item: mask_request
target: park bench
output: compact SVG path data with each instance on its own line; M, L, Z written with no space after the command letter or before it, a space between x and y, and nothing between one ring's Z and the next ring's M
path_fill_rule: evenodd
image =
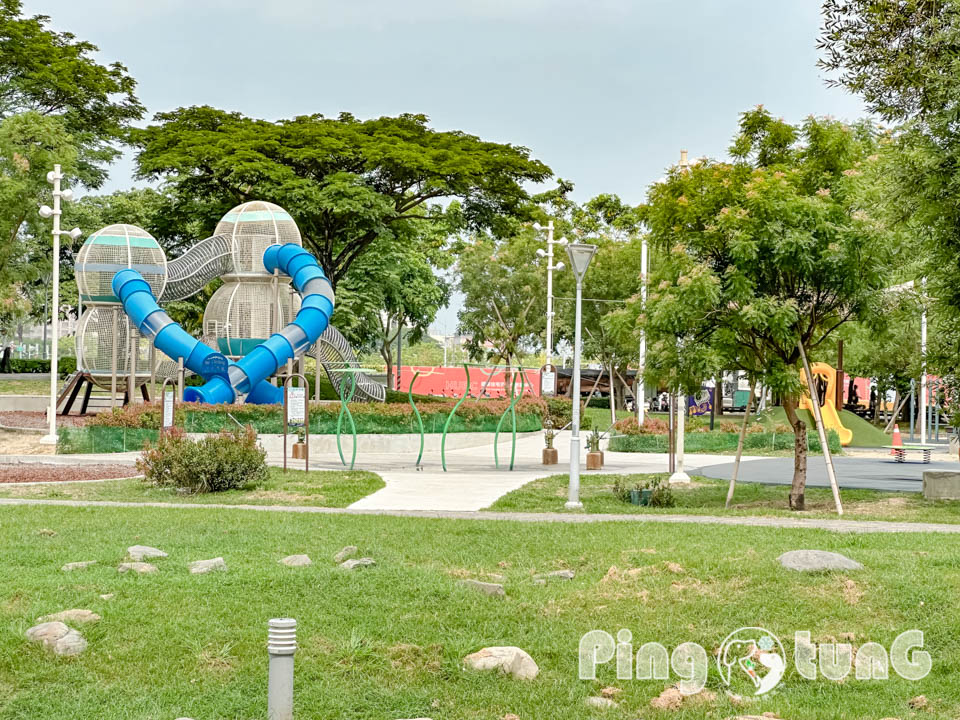
M931 451L935 446L931 445L917 444L905 444L900 446L884 446L891 450L896 462L902 463L906 461L906 453L916 451L922 453L922 463L929 464L931 460Z

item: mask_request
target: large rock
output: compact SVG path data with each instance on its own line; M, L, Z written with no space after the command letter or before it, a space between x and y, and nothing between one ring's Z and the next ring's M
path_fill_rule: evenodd
M374 559L370 558L359 558L357 559L349 559L340 564L339 567L348 570L352 570L358 568L369 567L376 564Z
M37 619L38 623L52 622L56 621L68 623L85 623L96 622L100 620L101 616L87 609L70 609L42 617Z
M609 698L597 696L592 696L585 698L585 704L589 707L600 709L609 709L617 706L616 702Z
M164 558L169 557L167 553L154 547L139 545L129 546L127 550L129 556L133 561L138 562L148 559L159 558Z
M863 566L858 562L838 553L819 550L793 550L783 554L777 559L784 568L805 572L842 571L862 570Z
M333 559L336 564L342 564L346 560L354 555L358 552L358 547L350 545L343 548L337 553L335 555Z
M956 472L932 471L923 471L922 492L925 499L952 500L960 499L960 473Z
M486 595L504 597L505 591L502 584L486 582L470 579L459 580L458 584L478 591Z
M496 646L486 648L466 656L463 660L464 665L469 669L481 671L490 670L498 670L517 679L532 679L536 677L539 671L537 664L530 655L519 647L511 646Z
M61 567L61 571L69 572L72 571L86 568L96 564L98 562L95 560L88 561L84 561L72 562L66 564Z
M218 571L224 572L228 569L224 559L220 557L207 560L200 560L189 563L189 569L191 574L204 574L209 572Z
M152 573L157 571L157 567L149 563L141 562L130 562L126 563L121 563L118 567L118 572L123 573L130 571L140 574Z
M309 566L313 563L307 554L296 554L295 555L291 555L284 558L279 561L282 564L289 567L302 567Z
M80 654L87 648L87 642L79 632L70 628L62 622L54 621L40 624L30 628L26 632L26 637L32 641L41 643L48 649L61 656L68 656Z

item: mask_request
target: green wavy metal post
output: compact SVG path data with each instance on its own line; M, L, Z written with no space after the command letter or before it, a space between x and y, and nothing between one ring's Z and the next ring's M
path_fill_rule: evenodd
M470 392L470 378L468 365L464 362L463 366L466 374L466 388L463 395L451 411L446 421L443 429L441 445L441 458L443 471L447 471L445 460L445 442L449 426L455 414Z
M420 371L416 371L410 383L408 390L408 394L409 402L415 414L419 425L420 439L420 447L416 465L419 470L424 448L424 426L421 415L415 404L413 397L413 387L419 375L421 374Z
M346 465L341 446L341 427L343 418L345 413L350 422L353 438L353 449L350 467L351 471L354 467L357 445L357 434L355 425L352 414L349 410L347 403L352 400L356 387L356 375L351 372L349 374L352 380L349 395L345 395L346 383L340 382L340 389L341 409L337 423L337 443L338 451L342 464Z
M515 396L516 374L512 376L511 382L510 395L511 401L508 407L501 416L495 432L494 452L495 456L495 466L499 470L498 443L498 437L501 426L508 413L511 413L512 425L512 436L511 459L509 469L512 470L514 466L517 428L515 406L524 391L524 387L525 379L520 368L521 385L520 394Z

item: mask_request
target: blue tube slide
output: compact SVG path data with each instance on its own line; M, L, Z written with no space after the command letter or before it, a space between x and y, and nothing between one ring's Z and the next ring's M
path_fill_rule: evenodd
M246 394L246 402L262 404L282 402L282 390L265 381L290 359L299 357L313 345L328 326L333 311L334 297L332 286L313 256L297 244L290 244L268 246L263 258L265 269L271 273L277 269L291 277L294 287L302 298L300 311L291 323L262 343L241 360L227 364L225 375L218 373L211 376L210 368L219 364L210 360L224 357L189 335L158 306L147 284L136 270L119 270L112 282L113 291L142 335L152 340L155 346L170 357L183 357L185 367L209 380L202 386L185 389L184 400L214 404L235 402L238 395Z

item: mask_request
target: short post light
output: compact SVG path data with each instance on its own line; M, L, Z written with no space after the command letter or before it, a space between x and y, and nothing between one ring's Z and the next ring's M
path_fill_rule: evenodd
M65 234L75 241L82 234L79 228L75 228L70 231L60 231L61 200L69 202L73 199L73 193L71 189L61 190L61 181L63 177L60 164L55 164L53 170L47 174L47 181L53 185L53 208L46 205L40 206L39 213L41 218L53 218L52 298L51 309L51 356L50 379L50 404L48 413L49 433L39 441L45 444L56 444L57 440L56 424L57 406L58 372L59 299L60 234Z
M582 314L581 310L582 280L597 249L595 245L575 243L567 245L567 252L576 281L575 340L574 344L573 365L572 417L571 428L568 499L565 507L572 510L583 509L579 498L580 444L579 430L580 420L580 377L582 342L581 335Z
M294 655L297 649L296 634L297 621L289 618L276 618L268 621L268 652L269 656L268 679L268 720L293 720L293 710Z

